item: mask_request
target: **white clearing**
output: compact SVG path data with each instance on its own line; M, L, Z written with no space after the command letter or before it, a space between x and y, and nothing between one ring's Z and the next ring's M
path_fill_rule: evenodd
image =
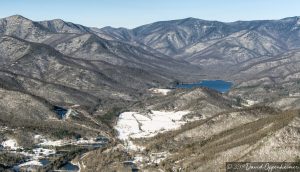
M133 138L152 137L159 133L161 133L170 130L177 129L188 121L183 119L183 116L187 115L190 111L178 111L176 112L172 111L168 112L164 111L153 111L150 113L141 114L137 112L125 112L120 115L116 126L115 127L119 134L119 139L124 141L125 145L128 149L135 150L142 149L144 148L134 145L130 139Z
M1 144L5 149L16 150L21 147L18 146L18 145L16 140L14 139L9 139L1 143Z
M154 93L159 94L167 95L171 90L172 89L165 89L153 88L149 90Z
M42 166L42 163L40 161L36 160L31 160L33 161L29 161L19 165L18 167L29 166Z
M250 100L246 100L245 99L246 103L242 103L243 106L249 107L259 103L258 101Z

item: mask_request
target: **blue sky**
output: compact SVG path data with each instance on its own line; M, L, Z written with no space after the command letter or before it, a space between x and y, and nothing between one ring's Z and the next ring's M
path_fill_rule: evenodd
M300 0L1 0L0 5L0 18L6 17L15 14L19 14L31 19L39 21L59 18L68 21L88 26L99 27L107 26L132 28L141 25L157 21L177 19L191 17L209 20L217 20L226 22L240 20L276 19L293 16L300 16Z

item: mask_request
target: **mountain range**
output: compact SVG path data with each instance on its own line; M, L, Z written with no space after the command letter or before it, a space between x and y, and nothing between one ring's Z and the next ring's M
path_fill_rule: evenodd
M169 152L173 156L168 156L163 163L147 163L144 169L150 171L156 168L172 171L170 164L176 163L175 168L191 171L210 170L219 153L225 159L225 151L230 149L233 157L243 152L242 160L256 160L252 156L266 153L268 149L264 147L258 150L257 146L262 139L269 141L279 139L275 142L282 146L283 133L290 131L298 137L298 129L294 124L298 123L299 94L300 86L300 17L292 17L276 20L243 21L229 22L209 21L193 18L156 22L132 29L107 27L99 28L88 27L57 19L46 21L34 21L18 15L0 19L0 125L11 129L0 130L0 135L4 138L19 135L27 135L19 138L24 147L29 145L35 135L43 135L53 139L63 136L68 138L105 136L111 140L111 147L92 152L82 160L90 168L102 169L106 164L95 165L94 156L108 163L105 168L119 169L119 166L112 162L110 157L121 162L130 159L130 152L115 146L121 144L113 128L122 112L135 111L151 117L151 110L168 111L191 111L190 117L202 120L187 124L176 131L158 134L154 140L138 138L134 140L145 147L147 151L135 153L133 155L151 156L160 152ZM179 82L197 82L204 79L218 79L232 81L234 87L227 93L222 94L206 88L186 89L174 89ZM228 144L232 143L236 148L240 148L251 139L254 141L248 144L254 155L244 153L244 149L234 152ZM61 108L72 116L63 120L56 110ZM259 133L243 139L235 143L242 134L251 134L250 129ZM259 102L259 107L247 104L248 101ZM153 93L153 89L168 91L162 94ZM235 121L226 126L223 121ZM205 134L200 132L208 129L212 131ZM196 150L191 158L188 154ZM279 136L266 137L275 133ZM208 163L202 167L200 163ZM200 155L200 159L194 158Z

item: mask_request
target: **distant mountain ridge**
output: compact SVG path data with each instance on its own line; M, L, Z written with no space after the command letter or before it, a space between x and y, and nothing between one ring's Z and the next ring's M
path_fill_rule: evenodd
M172 58L184 60L202 68L202 72L210 78L215 77L241 80L249 78L245 77L231 78L232 75L237 76L247 62L256 59L256 61L265 60L268 56L270 60L276 56L296 50L300 48L300 17L289 17L278 20L237 21L228 23L216 21L208 21L192 18L188 18L179 20L163 21L145 25L132 29L116 28L106 27L98 30L98 35L107 38L121 41L137 45L139 44L148 46ZM250 72L247 76L252 76Z
M164 21L154 23L141 26L130 30L122 28L117 29L108 27L100 29L105 33L117 39L121 39L125 40L129 38L141 41L141 42L148 46L153 47L157 44L157 48L161 49L162 52L167 52L166 55L172 53L162 49L165 47L174 48L174 51L179 50L185 47L196 43L213 40L217 40L228 36L234 33L245 31L254 31L258 32L263 33L268 36L276 38L280 35L284 34L287 36L279 38L283 40L287 38L288 34L297 34L295 33L285 33L283 32L292 31L299 33L297 30L299 26L299 17L291 17L278 20L269 20L247 21L239 21L235 22L227 23L216 21L207 21L199 19L191 18L184 19L180 20ZM271 30L273 32L266 33Z

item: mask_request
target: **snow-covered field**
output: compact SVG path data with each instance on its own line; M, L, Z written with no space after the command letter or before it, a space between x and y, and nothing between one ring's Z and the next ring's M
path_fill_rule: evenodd
M159 94L167 95L171 90L172 89L165 89L153 88L149 90L154 93Z
M259 103L258 101L250 100L246 100L245 99L246 103L242 103L243 106L249 107Z
M172 111L168 112L164 111L152 111L149 113L141 114L137 112L125 112L120 115L117 124L114 128L118 131L119 135L118 134L119 139L123 140L127 148L134 150L142 149L143 148L134 145L130 139L133 138L152 137L159 133L161 133L170 130L176 129L188 122L182 118L190 112L188 111L178 111L176 112Z
M18 165L18 167L29 166L42 166L42 163L40 161L36 160L31 160L33 161L29 161L22 164Z
M16 150L22 147L19 147L16 140L14 139L9 139L7 140L2 142L1 145L6 149L12 150Z

